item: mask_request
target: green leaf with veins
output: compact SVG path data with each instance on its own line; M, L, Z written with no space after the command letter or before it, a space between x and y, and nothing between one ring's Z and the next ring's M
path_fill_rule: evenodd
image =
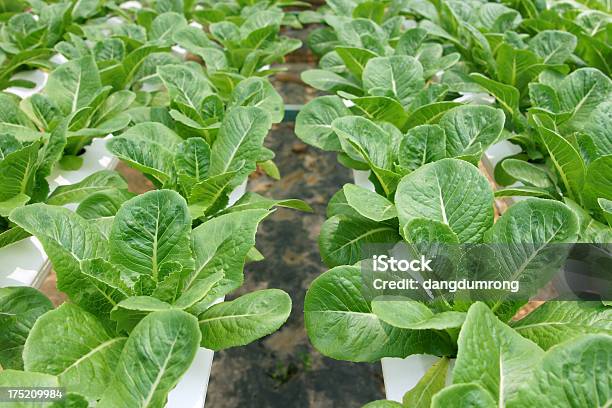
M31 197L27 195L21 193L7 200L0 202L0 216L5 217L9 216L13 209L17 208L22 207L28 203L31 199Z
M400 166L410 171L415 170L428 163L440 160L446 157L446 136L444 131L439 125L421 125L410 129L400 142L399 153L398 157Z
M505 115L501 110L486 106L464 105L466 106L457 107L445 113L440 120L439 125L444 129L446 136L446 153L447 157L456 157L466 153L473 146L480 144L479 152L482 152L498 140L504 127Z
M342 265L349 265L363 259L367 255L364 251L364 246L387 243L391 244L399 242L401 239L397 231L397 225L392 222L376 222L362 218L356 218L344 215L336 215L326 220L321 229L319 240L319 248L323 262L330 267Z
M538 130L541 140L547 150L554 165L561 179L569 197L577 201L582 201L582 191L585 181L585 171L584 163L578 151L564 138L557 133L544 127L540 126Z
M361 78L366 65L368 61L379 56L375 53L364 48L346 47L336 47L335 50L346 66L347 69L357 78Z
M562 203L548 199L530 198L513 205L503 214L486 234L484 241L491 244L494 252L493 263L487 272L487 277L511 281L519 281L523 288L521 293L532 295L546 284L564 263L568 254L569 247L559 244L576 242L578 234L578 222L577 218L571 209ZM500 298L491 309L495 312L502 302Z
M528 83L547 67L534 52L524 49L516 49L504 42L497 50L497 77L501 83L513 86L522 93L526 88Z
M393 203L377 193L353 184L346 184L343 188L347 203L361 215L373 221L380 222L397 217L397 212Z
M189 108L187 112L182 112L191 117L198 117L205 97L212 92L209 84L202 73L197 71L193 68L183 65L165 65L158 67L157 71L158 75L168 90L170 97L173 102L181 103L181 107L185 107Z
M182 267L182 272L186 275L192 273L194 266L190 248L191 218L185 201L178 193L168 190L159 190L145 193L124 203L116 215L113 225L109 242L111 262L123 269L134 274L143 274L150 275L156 283L162 281L169 272L164 265L177 261Z
M183 15L173 12L167 12L157 16L152 22L149 37L151 40L155 40L155 44L162 46L169 46L173 44L172 37L175 32L187 26L187 23Z
M399 129L403 128L405 126L408 116L403 107L398 101L392 98L383 96L365 96L363 97L358 97L351 100L355 105L354 109L359 110L359 112L369 119L376 122L388 122L394 125Z
M223 214L253 209L262 209L269 210L275 207L280 207L294 209L306 212L313 212L313 209L308 204L301 200L293 199L285 199L277 200L265 197L253 192L246 192L236 203L222 211Z
M530 49L543 59L543 63L548 64L563 64L569 58L576 48L577 40L575 36L569 32L554 30L544 30L535 35L529 42L529 49Z
M427 164L406 176L399 183L395 196L395 203L399 214L400 226L404 225L416 218L423 218L447 224L458 237L460 242L481 242L485 232L493 225L493 195L489 183L476 167L466 162L455 159L444 159L436 162Z
M612 309L604 306L601 302L573 301L553 301L546 302L520 320L511 323L512 327L521 335L533 341L546 350L556 345L579 337L586 334L603 334L612 335Z
M506 159L500 164L505 172L512 177L517 180L532 186L544 189L549 189L555 187L547 172L538 166L522 160L512 159Z
M4 328L0 334L0 366L6 369L23 369L22 353L24 344L32 327L38 318L46 312L53 308L50 300L36 289L27 287L6 287L0 289L0 325Z
M234 181L238 171L229 172L213 176L201 181L193 186L189 194L188 200L189 204L189 210L192 218L195 219L202 217L208 214L213 214L221 210L226 207L229 201L229 196L235 183Z
M612 381L612 374L609 368L612 364L612 336L598 334L583 336L551 348L535 366L531 375L522 379L522 387L517 395L510 399L506 406L510 408L528 407L541 408L555 406L573 406L606 407L612 399L612 392L609 385Z
M603 102L597 106L590 116L590 117L584 127L584 131L590 136L597 149L597 154L602 156L612 154L612 134L609 130L612 126L612 102Z
M594 110L602 103L610 100L612 93L612 80L600 71L593 68L579 68L563 79L558 86L558 91L560 106L562 111L571 113L571 117L568 121L568 126L574 129L582 129L588 122L589 117Z
M381 321L372 311L370 305L371 300L362 290L362 274L359 267L347 266L339 266L324 273L312 283L306 295L304 308L305 326L311 342L322 354L333 358L352 361L375 361L383 357L405 357L412 354L450 355L452 348L450 338L442 332L437 333L427 330L408 330L395 328Z
M558 97L557 93L553 87L540 83L533 83L533 82L529 84L529 94L531 103L533 107L541 108L548 111L557 114L560 110L560 106Z
M148 142L155 143L168 150L173 151L177 145L183 142L183 139L177 135L177 134L162 123L154 122L144 122L131 127L124 132L120 137L132 140L144 141Z
M116 364L125 343L125 337L113 337L96 318L75 305L65 303L56 310L48 312L39 318L33 327L25 344L23 356L26 370L56 375L62 385L66 387L68 391L76 391L92 399L96 399L100 397L113 377ZM96 375L92 376L93 371Z
M86 56L60 65L54 70L50 74L44 90L44 94L55 103L61 110L66 115L88 106L93 100L102 86L97 66L92 56Z
M458 244L459 240L457 236L447 224L429 219L423 218L416 218L405 224L402 230L402 234L406 241L413 244L434 243L441 243Z
M403 406L414 408L430 408L432 399L437 392L444 388L449 368L449 358L442 358L430 368L416 385L412 389L405 393L402 400Z
M186 140L178 145L174 159L175 171L178 176L181 183L186 190L190 190L193 186L206 178L208 174L210 163L210 147L203 138L195 137Z
M229 104L229 108L240 106L252 106L260 108L269 113L272 123L279 123L283 120L284 114L284 104L282 98L269 81L263 78L251 77L242 81L236 86L232 92Z
M445 388L433 396L431 408L472 408L476 407L481 408L497 408L498 406L490 393L481 386L475 383L467 383L465 384L455 384Z
M195 271L185 280L184 296L191 297L196 293L201 293L198 283L217 273L222 273L222 279L212 291L213 296L219 297L240 286L244 280L243 271L246 255L255 244L255 236L259 223L271 213L266 209L247 209L247 210L224 214L206 221L192 231L191 243L195 261Z
M117 322L117 329L122 331L131 332L134 328L144 317L153 312L163 310L168 310L172 308L172 305L150 296L132 296L121 301L114 307L110 314L110 318L116 322Z
M40 142L35 142L6 155L0 162L0 201L4 201L9 200L16 196L31 195L34 184L34 177L36 172Z
M512 197L519 196L532 197L552 199L557 199L556 195L553 195L549 190L536 187L528 186L517 186L515 187L510 187L499 189L495 191L495 197Z
M352 114L351 112L344 104L341 98L337 96L322 96L311 101L304 106L300 111L296 119L295 130L296 135L303 141L308 144L329 151L337 151L341 150L340 142L332 127L333 120Z
M369 158L372 163L379 168L390 169L392 161L391 152L392 140L391 135L378 125L371 121L365 118L357 116L346 116L332 121L332 128L339 138L344 151L354 160L362 161L366 160L361 152L353 147L352 142L358 145Z
M425 304L405 298L397 297L381 297L372 300L372 311L378 318L394 327L415 330L424 330L429 329L442 330L461 327L466 317L466 313L451 311L436 313L432 312Z
M259 152L263 145L263 141L271 126L271 119L269 114L262 109L255 107L235 107L228 112L223 120L217 137L211 149L210 176L215 176L232 171L238 172L234 181L237 185L255 170Z
M584 202L583 203L586 207L599 212L599 205L597 201L600 197L607 200L612 200L612 185L610 182L610 175L612 171L612 155L606 155L599 158L591 163L587 168L583 193Z
M155 178L161 185L170 180L170 176L172 169L173 157L171 153L156 143L149 143L143 140L131 140L124 137L118 137L110 140L107 144L108 149L116 156L120 159L124 161L130 166L142 172Z
M22 228L38 238L41 242L54 267L57 274L57 288L67 294L72 301L90 312L97 314L103 313L114 306L104 294L99 292L98 288L90 282L88 277L81 272L80 262L87 259L104 258L108 254L107 244L97 227L66 208L39 204L32 204L24 207L15 209L11 214L10 219Z
M197 313L199 306L206 308L208 307L207 300L210 302L211 295L215 295L211 292L222 279L224 275L222 272L218 272L199 280L177 298L174 304L175 307L187 310L191 313ZM254 247L251 249L256 251ZM260 257L262 255L257 252Z
M612 226L612 200L609 200L605 198L598 198L598 203L604 213L604 217L605 217L609 225Z
M329 71L316 69L304 71L301 75L301 79L307 84L316 89L329 92L334 92L343 91L358 95L362 93L361 87L357 84L339 75Z
M520 114L519 105L520 96L519 92L515 87L495 81L479 73L471 73L470 76L475 82L484 88L495 97L501 107L502 107L513 116L517 116Z
M202 346L215 350L219 350L248 344L277 330L285 323L291 311L291 298L284 292L277 289L267 289L249 293L229 302L222 302L211 307L198 317L200 329L202 334Z
M448 110L461 105L459 102L435 102L420 107L411 112L406 122L408 129L416 126L428 124L438 124L441 118Z
M419 91L424 87L423 71L422 65L414 58L409 56L393 56L391 57L377 57L369 60L363 72L363 83L364 87L369 94L375 96L393 96L405 106L407 106L414 94Z
M102 170L88 176L81 181L73 184L57 187L48 198L47 203L53 205L61 205L78 202L94 193L114 188L121 189L127 189L127 183L120 174L109 170Z
M201 337L197 325L197 319L185 312L178 310L169 310L150 313L132 331L118 360L114 376L103 395L97 406L101 408L110 408L118 406L151 407L163 407L166 403L168 393L175 387L179 380L191 365L198 349Z
M459 335L457 359L453 373L453 384L472 383L482 386L496 400L502 405L513 399L544 353L536 344L524 338L500 321L484 304L479 302L472 305L469 310L465 322Z
M80 202L80 203L76 210L76 213L86 219L97 219L109 217L114 217L122 204L135 196L135 194L123 189L112 189L110 190L103 190L92 194Z

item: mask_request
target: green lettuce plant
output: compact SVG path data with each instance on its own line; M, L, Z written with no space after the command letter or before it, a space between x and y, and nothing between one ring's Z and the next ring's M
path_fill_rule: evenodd
M142 172L159 188L169 188L179 192L187 201L193 218L209 217L224 210L228 203L230 193L238 186L247 180L248 176L255 170L258 164L270 159L273 155L271 151L263 147L263 141L271 126L270 117L266 111L255 106L241 106L230 109L225 115L218 132L213 140L195 136L183 139L174 132L160 123L148 122L138 124L107 143L109 150L126 163ZM301 201L293 200L283 200L282 205L309 211L309 207ZM277 200L257 199L258 195L249 195L238 203L255 198L261 203L252 205L272 206Z
M526 152L501 161L495 170L497 182L506 186L516 181L521 182L520 186L512 185L497 191L496 196L534 196L565 201L573 207L583 222L581 237L586 242L610 242L611 232L605 204L612 198L612 188L605 180L612 151L609 144L609 101L612 94L612 81L601 72L592 68L580 68L558 82L550 80L529 83L533 107L529 110L532 128L512 140L518 142Z
M55 4L44 4L40 9L38 14L27 12L16 13L6 20L0 23L0 90L13 86L18 86L28 88L34 87L35 83L25 80L15 80L11 77L20 70L27 68L36 68L51 69L52 65L49 60L52 55L52 47L60 38L67 26L66 22L70 20L70 7L68 3L59 3Z
M14 357L17 350L22 350L22 354L17 355L18 364L25 369L21 370L8 365L0 372L0 385L7 387L66 387L62 402L55 402L52 406L116 406L123 403L132 406L163 406L169 393L189 367L195 356L201 336L196 318L188 313L178 309L152 312L142 319L131 333L118 333L96 317L76 305L67 303L52 311L51 302L42 294L31 288L0 288L0 307L8 318L2 318L8 325L8 332L4 333L2 348L18 339L19 349L10 350ZM94 376L89 370L95 370Z
M496 279L517 280L523 284L537 281L544 285L550 277L543 272L543 265L554 264L546 248L549 244L575 242L579 231L578 218L570 208L556 201L532 198L512 205L494 224L493 219L493 192L485 177L480 174L475 166L457 159L443 159L420 168L402 178L392 199L388 199L371 191L348 184L331 200L328 209L328 219L322 227L319 244L323 259L332 269L315 280L307 293L305 304L305 322L311 342L324 354L336 358L354 361L371 361L386 357L404 357L411 354L425 353L451 357L457 351L452 329L460 327L462 322L459 312L465 312L465 302L436 302L427 305L416 301L387 302L376 298L381 294L362 290L363 273L359 266L351 266L367 257L363 247L368 244L395 244L402 241L414 246L425 243L498 245L494 257L501 266L495 268ZM504 321L508 322L525 300L507 299L505 294L489 306ZM548 341L559 342L571 336L571 330L556 332L551 323ZM544 316L541 326L548 326ZM330 298L329 293L343 294Z
M0 135L0 247L13 243L30 235L10 221L8 217L12 210L34 203L43 202L59 205L78 203L93 193L103 191L113 194L121 194L128 197L127 184L119 174L111 171L102 171L95 173L72 185L58 187L51 192L47 178L62 157L67 141L67 120L56 125L50 135L31 131L38 138L29 140L21 140L9 132ZM27 119L14 103L13 99L7 95L2 95L4 114L14 114L13 119L20 119L27 124Z
M173 63L177 63L180 59L167 52L170 47L153 42L147 42L146 37L130 32L117 32L109 36L93 36L90 41L88 33L84 33L85 39L70 32L67 39L57 44L55 48L57 52L70 61L88 58L95 60L102 86L110 86L116 91L126 90L139 91L154 72L157 66ZM140 94L138 99L142 99L144 95Z
M81 26L89 24L89 21L105 16L112 10L121 10L113 3L103 3L96 0L91 1L67 1L54 3L38 2L30 2L27 11L25 5L14 7L21 2L8 2L2 8L7 8L6 12L13 7L22 12L12 14L0 23L0 89L15 86L27 88L32 88L35 84L28 80L11 78L18 70L39 68L46 70L50 70L55 66L51 59L54 53L53 48L62 41L65 35L75 35L74 32L81 32Z
M338 42L340 35L336 30L335 23L355 19L368 20L384 29L391 36L391 41L396 40L399 33L406 20L403 16L428 15L434 7L427 1L415 2L409 2L400 0L386 1L360 1L348 0L336 1L332 0L327 2L315 11L308 10L300 13L299 18L301 22L323 24L329 26L315 29L309 34L308 45L315 54L322 56L327 52L333 50L333 45Z
M376 401L365 405L364 408L438 408L474 406L492 408L501 406L512 407L537 407L587 405L596 406L609 399L609 389L606 385L610 380L610 373L606 368L610 362L609 350L612 345L611 333L581 334L551 347L540 347L529 338L522 337L530 330L540 331L538 318L547 313L551 318L569 314L580 320L584 311L600 310L599 318L609 314L610 309L605 309L593 302L575 303L548 302L523 319L508 326L502 322L481 302L471 306L459 334L457 356L454 368L450 369L448 359L444 358L430 368L418 384L404 395L402 403L390 401ZM567 388L568 381L572 381L573 387ZM592 385L602 391L593 391ZM445 386L450 380L452 385Z
M308 144L339 153L339 161L351 168L370 171L375 191L348 184L331 199L318 243L324 263L333 268L314 281L305 301L305 321L312 344L328 357L353 361L374 361L384 357L400 357L422 353L458 358L458 367L451 387L444 389L449 361L443 358L404 399L404 405L387 401L372 404L378 407L463 406L470 403L480 406L546 406L553 398L561 407L581 398L583 390L559 396L560 381L550 380L549 370L569 362L567 355L594 341L602 349L610 340L609 310L600 302L548 302L517 322L511 319L524 302L501 298L486 305L458 299L425 304L407 299L396 301L378 297L383 294L363 288L364 272L356 263L366 258L367 245L404 243L409 246L464 243L508 246L495 255L506 268L496 269L495 279L515 278L524 284L542 273L546 257L541 242L607 242L605 218L610 207L601 176L586 180L587 168L595 163L591 175L602 174L605 153L605 123L608 77L593 69L584 68L582 28L534 22L538 14L548 15L543 4L527 1L505 3L441 1L412 14L418 25L383 42L385 30L376 28L391 16L389 3L362 7L382 10L367 16L356 16L356 5L372 2L329 2L318 20L330 26L313 32L310 43L323 69L309 84L339 96L319 97L305 107L296 124L296 134ZM365 67L377 58L376 47L397 54L403 49L423 51L422 43L442 44L445 54L459 52L462 60L442 74L441 82L446 88L439 98L408 109L363 109L358 100L362 95L373 95L363 86ZM474 166L489 145L506 138L524 148L524 153L503 161L495 172L506 185L518 180L527 185L499 190L498 196L519 194L543 197L515 203L493 224L493 190ZM492 93L501 109L471 106L458 107L446 98L457 92L484 92ZM401 74L381 79L381 89L401 89ZM482 343L501 347L483 357ZM496 115L469 116L453 113L479 111ZM364 30L351 37L349 28L360 26ZM411 64L397 64L405 69L395 71L406 74ZM605 384L607 373L592 379ZM580 198L577 203L570 198L587 196L588 205ZM347 52L343 43L359 46ZM599 337L581 337L589 333L604 333ZM511 354L509 365L498 365ZM529 260L523 264L516 263L517 257ZM602 56L608 50L600 42ZM519 247L529 252L519 256ZM578 357L569 364L580 365Z
M41 94L35 94L20 101L4 94L0 130L22 142L29 142L41 138L46 138L63 121L67 119L64 152L64 164L72 168L80 166L80 159L76 157L86 145L95 137L102 137L121 131L129 125L130 117L124 111L134 100L134 94L129 91L113 92L112 87L102 85L98 68L93 58L85 57L60 65L52 71Z
M235 83L245 77L254 76L265 76L278 71L269 67L273 63L284 62L284 56L301 47L301 41L280 35L280 28L285 15L280 9L270 8L247 14L245 18L232 21L226 20L213 23L208 26L209 36L199 28L188 26L176 31L172 38L179 45L191 53L201 58L206 66L211 80L215 86L220 87L224 83Z
M500 109L479 105L457 106L460 104L443 102L425 105L406 118L403 128L408 130L404 135L398 128L386 122L376 122L360 116L351 116L352 110L346 107L338 96L325 96L314 100L304 107L298 116L296 123L296 135L305 142L325 150L335 151L339 152L339 160L349 167L361 170L371 170L371 179L380 193L388 198L392 196L401 177L415 170L425 164L446 158L460 158L476 164L485 150L502 136L505 117Z
M193 12L194 19L200 23L206 25L224 21L240 23L255 13L266 10L281 11L287 7L311 7L308 2L292 0L225 0L219 1L205 0L198 2L198 7ZM282 21L282 25L298 29L302 27L295 12L285 12Z
M48 374L66 388L101 406L116 406L116 397L136 406L150 406L141 401L155 394L156 406L163 406L167 395L188 367L199 345L215 350L247 344L276 330L286 321L291 309L291 302L287 294L279 290L269 289L249 293L232 301L215 304L219 298L242 286L244 264L255 243L256 225L271 212L261 207L237 209L204 222L192 230L192 221L186 201L175 191L157 190L135 197L123 203L114 216L89 219L64 208L42 204L35 204L12 211L11 220L38 238L50 258L58 277L58 288L69 296L71 303L49 312L48 303L38 296L18 296L11 292L21 288L4 288L1 299L3 316L8 316L13 325L1 343L4 357L8 347L23 348L23 363L26 373L3 372L0 376L10 382L21 377L40 383L37 375ZM137 394L122 395L132 389L124 388L127 376L140 384ZM15 359L1 362L8 368L20 368L21 361ZM174 349L164 336L181 340L181 346ZM159 355L162 361L175 358L176 364L156 364ZM38 308L26 306L22 302L40 303ZM48 347L59 348L62 352L49 353ZM80 347L62 347L75 342ZM157 341L166 346L153 347ZM100 353L90 353L91 349L99 349ZM26 340L22 334L29 329ZM97 375L91 376L92 366Z
M218 88L210 82L210 74L194 64L185 64L181 65L166 65L158 68L157 73L167 91L170 100L169 107L169 114L177 123L176 127L181 136L196 135L203 137L210 141L214 139L226 112L236 107L243 106L250 106L257 107L268 113L271 123L280 123L284 115L284 104L282 98L267 79L258 77L244 78L232 85L225 84L222 88Z
M524 6L520 10L525 17L522 26L528 33L535 33L545 30L563 30L575 35L577 40L575 54L576 58L572 58L578 66L589 66L594 67L610 75L611 69L609 62L612 50L609 38L605 28L611 21L609 6L600 1L595 1L584 4L555 1L545 4L536 5L523 2Z

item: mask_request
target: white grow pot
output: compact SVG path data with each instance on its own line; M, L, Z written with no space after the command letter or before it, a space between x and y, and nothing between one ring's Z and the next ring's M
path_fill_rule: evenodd
M385 387L386 399L401 402L404 394L415 386L431 367L431 366L441 359L435 356L421 354L419 355L412 355L403 359L399 358L383 358L381 362ZM452 369L454 365L455 359L451 359L446 381L447 386L452 383Z
M169 393L166 408L204 408L207 389L211 371L214 351L201 347L197 352L192 364L174 389ZM228 206L232 205L237 201L245 194L247 185L246 179L242 184L237 187L230 194ZM223 302L224 298L220 298L215 303Z
M36 85L32 88L26 88L14 86L7 88L2 92L11 93L18 96L23 99L40 92L44 87L46 83L48 78L48 74L41 70L37 69L35 70L23 71L19 72L12 76L11 80L17 80L17 79L30 81Z
M375 186L369 179L371 172L368 170L353 170L353 174L354 184L360 187L366 188L371 191L375 191Z

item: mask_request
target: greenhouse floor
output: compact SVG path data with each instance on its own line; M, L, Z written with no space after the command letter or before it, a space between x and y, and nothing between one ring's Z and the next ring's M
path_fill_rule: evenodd
M258 248L267 259L245 267L246 283L235 296L257 289L275 287L287 291L293 299L292 313L286 325L279 331L261 341L245 347L231 349L215 353L207 398L207 406L218 408L243 406L272 407L338 407L359 407L372 400L384 397L380 364L357 364L335 360L322 356L309 343L303 324L303 301L306 291L312 280L324 271L318 250L317 239L320 227L324 220L325 205L339 186L350 181L348 170L337 163L333 154L327 154L296 141L291 124L282 124L270 135L268 147L277 153L276 161L283 177L278 183L264 176L250 181L249 190L278 198L289 197L301 197L313 207L315 213L297 217L290 210L280 209L261 226L257 236Z

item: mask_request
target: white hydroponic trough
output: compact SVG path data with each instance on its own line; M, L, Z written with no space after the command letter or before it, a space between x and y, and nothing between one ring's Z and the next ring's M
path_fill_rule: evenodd
M51 269L50 261L38 239L34 237L30 237L0 248L0 287L15 286L28 286L37 288L41 286ZM204 408L205 401L214 352L205 348L199 348L192 364L173 391L169 393L166 408ZM57 166L47 179L51 191L59 186L73 184L100 170L110 170L116 167L118 160L106 148L106 142L113 136L109 135L105 138L96 138L85 149L82 166L76 171L61 170ZM32 88L10 87L4 92L12 93L20 97L25 98L41 91L46 83L49 74L41 70L22 71L12 78L17 79L25 79L33 82L37 85ZM230 193L228 205L232 205L246 193L247 180ZM63 57L56 55L53 59L60 64L66 61ZM224 301L222 297L218 302ZM74 209L73 205L69 208Z

